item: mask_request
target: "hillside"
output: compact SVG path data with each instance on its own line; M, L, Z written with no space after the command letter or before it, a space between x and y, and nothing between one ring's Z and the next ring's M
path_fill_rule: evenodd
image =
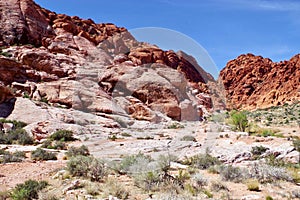
M296 55L288 61L284 61L277 63L273 62L269 59L251 54L242 55L235 59L228 62L225 68L220 73L220 80L223 84L226 92L227 102L227 107L242 109L249 109L251 110L261 108L267 108L273 106L283 105L286 103L295 103L300 100L300 54Z

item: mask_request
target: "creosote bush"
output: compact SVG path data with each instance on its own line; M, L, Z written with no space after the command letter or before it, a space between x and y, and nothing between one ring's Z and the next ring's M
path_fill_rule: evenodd
M266 147L259 145L261 146L256 146L252 147L251 152L253 156L254 159L257 159L258 158L264 153L268 150L270 149Z
M187 159L185 162L185 164L187 164L199 169L207 169L211 166L218 165L222 163L216 158L212 156L208 153L204 153L206 154L199 154Z
M53 141L48 139L44 141L41 147L44 148L51 149L62 150L66 150L67 148L67 144L65 142L61 141Z
M34 143L33 139L24 129L20 128L21 129L14 129L10 131L7 133L1 133L0 131L0 143L3 144L15 144L26 145L30 145Z
M45 181L40 181L40 182L33 180L29 180L21 184L19 184L14 188L12 192L11 197L14 200L25 200L38 199L38 192L47 187L48 185L49 184Z
M81 145L83 146L77 147L71 146L66 153L66 156L69 158L81 155L82 156L89 156L90 154L89 150L88 149L85 145Z
M99 181L104 178L107 174L107 169L104 162L103 161L90 156L85 156L79 155L81 156L71 157L71 158L67 164L67 169L70 173L70 174L74 176L83 177L91 180L92 181Z
M7 151L1 150L0 151L0 163L6 163L17 162L21 162L25 159L26 155L25 157L25 152L17 151L12 153Z
M50 136L51 141L52 140L61 141L67 142L69 141L73 141L77 140L73 137L73 132L68 130L59 130L55 132Z
M43 149L39 148L37 148L37 149L31 152L31 159L34 160L38 161L49 160L57 160L56 154L51 152L49 152Z

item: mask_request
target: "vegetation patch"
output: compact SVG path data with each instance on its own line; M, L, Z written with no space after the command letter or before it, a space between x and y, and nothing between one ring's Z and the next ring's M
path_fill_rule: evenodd
M11 198L14 200L23 200L38 199L38 192L42 190L48 186L48 183L45 181L41 181L29 180L21 184L18 184L13 190L11 194Z
M51 152L49 152L43 149L39 148L31 152L31 159L37 161L55 160L57 160L56 154Z
M74 141L77 139L75 138L74 137L74 133L72 131L66 130L59 130L55 132L50 136L50 140L61 141L66 142L70 141Z

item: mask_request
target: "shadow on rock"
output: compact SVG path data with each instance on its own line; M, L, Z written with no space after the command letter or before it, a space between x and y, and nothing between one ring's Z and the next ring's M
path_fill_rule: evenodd
M5 118L9 116L12 112L14 109L15 104L16 100L16 98L13 98L9 100L0 104L0 116L1 118Z

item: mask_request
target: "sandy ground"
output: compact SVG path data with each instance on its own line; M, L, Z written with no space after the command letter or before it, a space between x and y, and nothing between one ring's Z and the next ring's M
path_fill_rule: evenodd
M46 180L50 178L53 173L54 172L64 167L66 163L66 161L46 161L42 162L38 162L34 163L34 162L12 163L4 164L0 164L0 191L3 191L12 188L17 185L17 184L22 183L29 179L42 180Z

